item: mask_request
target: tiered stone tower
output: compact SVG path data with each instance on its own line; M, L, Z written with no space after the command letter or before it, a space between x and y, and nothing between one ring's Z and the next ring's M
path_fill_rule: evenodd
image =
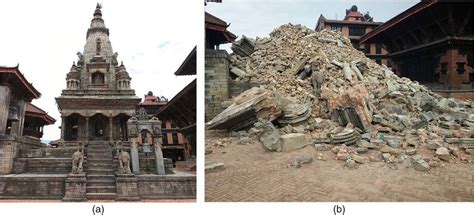
M72 141L84 143L86 147L86 164L83 169L87 172L87 181L86 185L87 199L115 199L117 195L116 180L114 173L116 166L117 153L113 150L114 141L127 141L127 121L130 117L135 115L135 110L141 99L135 96L135 91L129 88L131 79L123 64L118 64L117 58L118 54L114 53L109 38L109 30L105 25L102 18L101 5L97 4L91 24L86 36L86 42L83 53L78 52L78 62L73 64L66 78L67 82L67 89L63 90L61 96L56 99L62 117L61 134L61 139L67 142Z
M66 78L67 82L67 88L63 90L61 96L56 98L57 103L62 117L61 134L61 139L65 141L104 141L127 140L126 122L131 116L135 115L135 109L140 100L130 86L131 79L123 64L118 64L117 58L118 54L113 52L112 46L109 37L109 29L105 27L104 21L102 17L101 7L98 3L86 37L86 42L83 53L78 52L78 62L73 64Z

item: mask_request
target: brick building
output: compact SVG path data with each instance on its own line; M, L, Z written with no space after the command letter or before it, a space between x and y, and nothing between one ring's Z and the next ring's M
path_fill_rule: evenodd
M162 127L162 147L164 156L173 159L173 161L183 161L191 159L193 161L197 154L196 141L196 79L194 79L169 101L159 109L156 115L163 122ZM196 45L185 59L175 73L176 76L183 76L196 75ZM195 167L195 163L191 161L190 165Z
M368 12L364 15L358 11L358 7L354 5L351 8L346 10L346 14L343 20L337 20L327 19L321 14L316 25L315 30L316 31L328 30L339 31L344 35L349 38L353 46L357 49L365 53L366 56L372 59L378 63L390 66L390 62L388 62L387 57L387 50L377 43L364 43L360 44L360 38L365 34L371 31L377 27L383 24L382 22L374 22L372 17L368 13Z
M391 53L387 55L393 63L393 71L401 76L415 80L429 87L434 91L444 96L473 100L474 96L473 45L474 38L472 30L472 12L473 2L442 2L434 0L420 2L396 16L377 28L363 36L359 42L364 43L380 43Z
M20 71L18 67L8 67L0 66L0 137L15 136L26 136L34 138L39 141L43 134L43 126L54 124L55 120L44 111L31 103L32 99L36 99L40 97L41 94L29 83Z
M228 24L224 21L206 12L205 17L206 44L205 57L205 120L208 121L225 109L220 105L229 99L230 95L229 82L230 81L229 76L229 53L225 50L219 50L219 45L233 42L237 37L232 33L227 30Z
M25 114L25 119L23 131L23 135L26 136L34 137L40 139L42 138L43 134L43 129L45 125L50 125L54 124L56 120L47 114L45 111L38 107L28 102L26 107Z

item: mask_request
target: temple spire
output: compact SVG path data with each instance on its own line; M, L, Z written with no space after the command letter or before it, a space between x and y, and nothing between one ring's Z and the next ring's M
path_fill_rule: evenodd
M91 34L97 32L102 32L108 35L109 35L109 31L106 27L102 18L102 11L101 13L102 5L98 3L97 2L96 8L93 15L94 15L87 33L87 39L90 35Z
M94 14L94 18L101 18L102 14L101 11L102 5L98 3L97 2L96 8Z

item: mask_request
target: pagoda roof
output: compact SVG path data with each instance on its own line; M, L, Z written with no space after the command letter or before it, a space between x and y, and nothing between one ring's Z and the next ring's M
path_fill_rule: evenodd
M227 27L231 25L226 23L226 22L219 18L207 12L205 12L205 28L211 30L217 31L222 33L226 41L224 42L234 42L237 37L236 35L231 32L227 30Z
M47 124L50 125L50 124L54 124L56 120L52 117L48 115L45 111L38 107L28 102L26 106L25 115L26 116L37 118L38 118L43 121Z
M13 84L17 85L26 92L27 100L32 101L30 100L40 98L41 94L37 89L33 87L32 83L28 82L26 78L24 76L20 71L17 64L17 66L13 67L0 66L0 74L12 75L9 77L11 77L15 80ZM16 89L16 86L10 86L13 87ZM11 84L13 83L8 83Z
M376 37L386 30L395 26L402 22L408 18L434 5L439 1L435 0L429 0L427 1L422 1L418 3L399 14L373 30L364 35L360 38L360 42L361 44Z
M178 76L183 75L196 75L196 46L195 46L185 59L178 69L174 74Z

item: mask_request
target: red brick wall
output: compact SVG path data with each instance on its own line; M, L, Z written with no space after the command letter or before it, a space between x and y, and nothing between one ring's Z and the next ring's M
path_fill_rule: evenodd
M436 92L440 95L447 98L454 98L467 101L470 100L470 101L474 101L474 92L460 92L452 93L440 92Z
M440 61L436 70L440 77L440 83L445 83L452 87L459 88L464 84L470 84L469 75L470 73L474 72L472 67L467 66L467 55L460 55L458 49L450 49L445 52L447 53L440 57ZM462 62L465 63L464 68L464 73L460 74L456 71L458 62ZM447 63L447 71L446 75L441 73L441 63Z

